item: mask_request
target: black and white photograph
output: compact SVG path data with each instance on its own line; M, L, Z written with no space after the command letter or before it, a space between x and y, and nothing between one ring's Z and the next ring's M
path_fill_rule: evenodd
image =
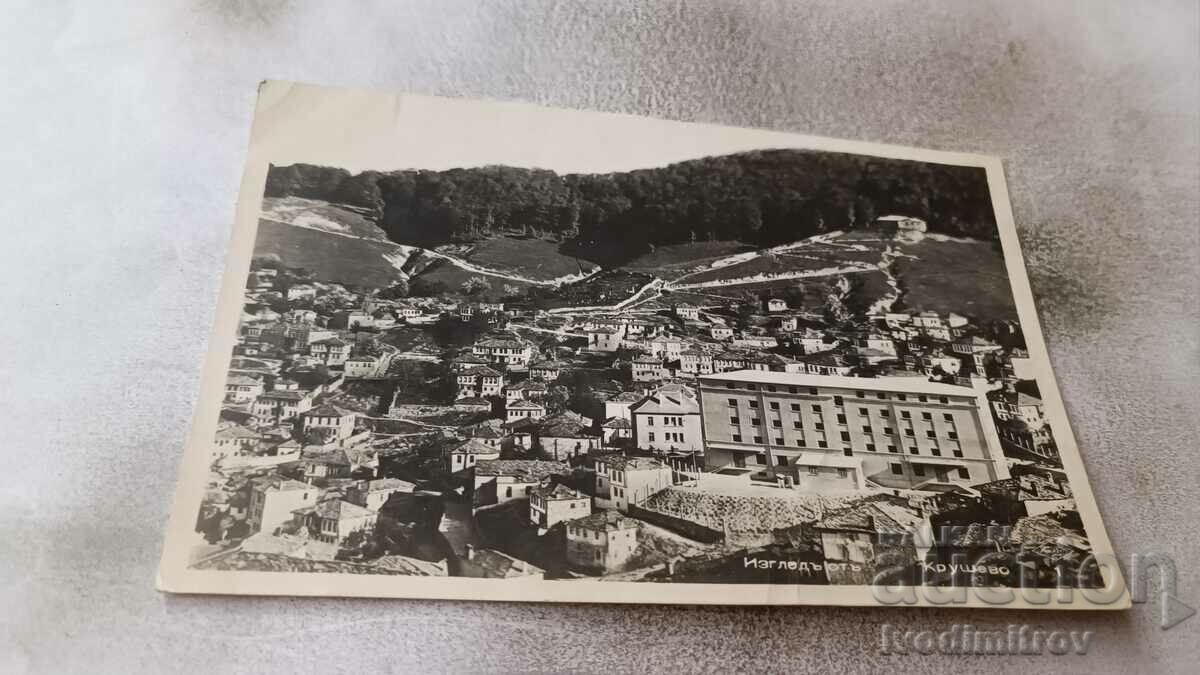
M885 603L883 588L1085 589L1112 596L1091 606L1122 606L1120 572L1104 564L1108 547L1064 418L1046 399L1057 394L1030 305L1014 295L1014 276L1025 284L1019 255L1003 237L993 167L862 151L863 147L809 147L800 139L676 158L688 148L676 145L666 160L610 170L621 149L610 143L558 147L572 162L458 161L452 152L425 165L400 153L392 163L289 161L265 153L265 178L242 195L253 207L248 255L229 264L239 296L228 309L231 344L211 400L213 424L197 428L196 473L183 478L199 496L178 539L188 571L208 576L286 573L536 582L577 596L603 600L613 582L683 586L722 601L732 584L814 588L831 605L843 587ZM487 117L496 104L428 101L422 106ZM553 120L562 111L506 112ZM620 597L661 597L623 585ZM686 136L721 135L719 129L685 129ZM486 598L494 584L463 586ZM798 602L792 590L767 602ZM360 579L354 593L375 593Z

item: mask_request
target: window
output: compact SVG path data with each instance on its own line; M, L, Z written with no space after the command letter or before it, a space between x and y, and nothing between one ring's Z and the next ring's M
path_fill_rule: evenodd
M655 433L653 432L649 432L648 435L648 441L650 442L654 442L655 440Z
M815 476L819 475L819 468L816 466L808 466L808 474L811 476Z
M785 440L781 437L775 437L774 441L776 445L783 445Z
M947 432L947 435L949 439L954 440L958 440L958 436L957 431L952 430Z
M876 393L877 398L881 400L885 400L887 397L885 393L881 392L877 392L877 395Z
M756 426L760 425L760 419L758 418L751 418L750 420L750 424Z
M968 468L964 467L960 467L958 470L958 476L963 479L970 479L970 474Z
M818 404L814 404L810 406L813 412L820 413L822 409L820 408L822 407Z
M763 437L758 435L757 435L753 437L754 439L754 443L759 444L763 443Z
M876 446L873 444L869 443L867 444L866 445L866 450L870 452L876 452Z
M961 449L956 447L957 448L954 448L952 452L953 456L957 458L961 458L963 457L963 453Z
M757 385L753 384L749 384L745 386L747 387L746 388L751 391L757 391Z
M909 446L909 453L912 454L918 454L918 447L916 446Z
M883 429L883 433L886 435L890 435L894 433L892 427L886 426Z
M821 431L819 430L824 430L824 424L821 422L815 422L814 425L815 429Z
M837 406L842 406L844 401L843 397L841 396L834 396L834 404Z
M943 418L945 422L953 422L953 415L949 413L943 413Z
M779 410L779 403L777 402L770 402L769 405L770 409L775 411Z
M654 424L654 417L652 416L647 416L648 422L648 426L653 426Z
M859 409L858 407L858 414L861 416L868 416L869 412L867 408L860 407Z
M735 416L734 417L730 417L729 420L731 425L736 425L740 424L739 418Z
M756 464L765 464L765 460L763 455L759 454L755 454L753 457Z
M839 479L840 478L847 478L848 474L848 470L844 468L840 468L838 469L837 470Z
M792 387L788 388L789 393L793 394L797 394L799 391L798 387Z
M819 448L828 448L828 446L827 442L823 440L819 440L817 444Z
M901 465L897 463L892 463L890 466L892 473L896 475L903 475L903 470Z
M742 436L739 434L732 434L732 441L738 443L742 442Z
M910 411L905 410L900 412L900 414L901 418L906 420L911 419L911 415Z
M926 434L927 438L931 439L935 439L936 437L936 432L932 429L928 429L930 430L926 430Z
M865 393L862 391L856 391L854 395L858 398L865 398Z
M737 405L737 399L735 398L729 398L728 401L728 405L732 407L736 407Z
M850 440L850 436L849 432L843 431L844 432L840 432L840 437L843 442L849 442Z
M768 392L772 392L772 393L777 391L777 388L773 385L768 385L766 388Z
M939 402L943 404L947 404L949 403L949 399L945 396L941 396L940 398L939 396Z
M919 395L918 400L923 403L928 401L926 400L928 400L926 395Z
M886 419L890 417L890 411L889 411L885 409L884 410L880 410L880 415L881 417Z
M782 424L782 421L778 419L774 419L776 420L772 420L772 426L776 428L781 428Z
M897 399L901 401L906 401L907 399L906 395L904 394L897 394Z
M886 447L888 447L888 452L893 453L898 453L898 447L894 445L890 444Z
M787 466L787 458L784 456L776 456L776 464L779 466Z
M925 467L920 464L913 464L913 471L916 476L925 476Z
M847 419L846 415L842 414L838 414L836 417L837 419L837 423L840 424L845 424L847 423Z
M810 387L808 391L810 395L818 395L818 389L814 387Z
M927 421L931 421L932 419L932 413L928 412L922 412L922 419L926 420Z
M804 438L801 436L796 439L796 445L800 447L804 447Z
M936 456L940 457L941 455L941 450L937 447L932 447L931 450L931 455Z
M748 401L748 404L751 409L756 409L760 406L758 406L758 401L754 400L750 400L752 401Z
M792 411L797 412L801 411L801 405L796 403L794 403L790 406Z
M868 425L864 425L860 428L862 428L863 433L870 434L872 433L872 427Z
M853 456L853 452L852 448L848 447L847 447L843 449L843 454L848 457L852 457Z
M905 435L911 437L915 436L915 432L913 428L909 427L910 428L905 428Z

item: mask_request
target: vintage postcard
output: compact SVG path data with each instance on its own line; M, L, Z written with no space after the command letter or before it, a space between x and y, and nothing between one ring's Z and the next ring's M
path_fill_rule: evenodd
M1025 272L998 158L506 103L468 101L268 82L262 85L215 327L160 570L159 587L171 592L654 603L921 605L1120 609L1130 605L1052 374Z

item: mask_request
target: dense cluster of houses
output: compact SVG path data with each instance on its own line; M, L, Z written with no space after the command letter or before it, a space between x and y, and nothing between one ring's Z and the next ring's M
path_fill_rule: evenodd
M957 314L883 312L834 325L769 296L753 307L679 301L632 313L538 312L497 303L431 298L387 300L328 283L284 281L277 270L260 266L251 276L239 336L225 385L222 418L212 444L213 472L202 528L210 542L249 553L329 560L355 555L366 563L431 573L428 564L445 558L443 573L498 579L627 573L636 566L685 579L719 566L729 547L769 535L832 565L821 583L861 583L879 560L911 559L915 564L940 552L925 536L934 526L1056 518L1061 528L1072 501L1017 324L1004 321L981 323ZM407 390L381 388L374 405L364 407L345 391L357 380L390 383L392 364L411 357L382 339L386 331L449 321L485 327L466 347L419 356L436 361L447 400L406 404ZM664 528L695 541L695 561L663 559L656 533ZM428 548L388 549L425 536L441 542L432 561ZM790 514L771 529L758 524ZM414 420L414 406L430 417Z

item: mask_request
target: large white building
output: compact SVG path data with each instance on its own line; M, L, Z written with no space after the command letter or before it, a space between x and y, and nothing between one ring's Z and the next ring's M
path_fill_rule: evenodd
M728 466L758 468L773 476L792 476L824 466L851 474L858 465L867 485L937 492L1009 477L984 389L929 382L918 378L861 378L742 370L698 378L707 464L712 467Z
M686 452L699 452L704 450L703 435L699 403L693 390L683 385L665 385L630 408L636 444L638 448Z

